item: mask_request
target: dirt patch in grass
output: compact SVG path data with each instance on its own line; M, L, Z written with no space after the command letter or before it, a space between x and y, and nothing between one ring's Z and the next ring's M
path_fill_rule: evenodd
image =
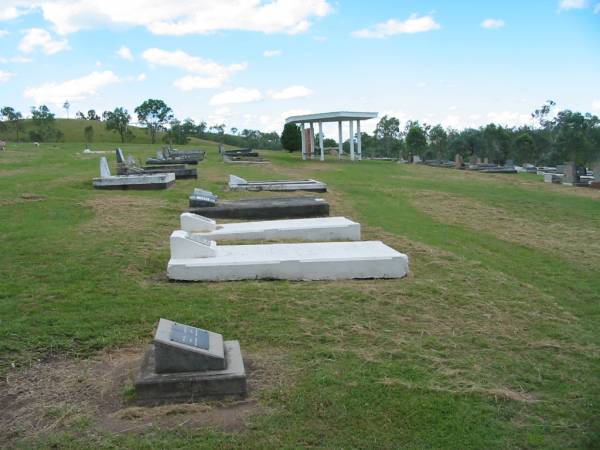
M271 391L279 388L289 381L289 375L284 371L283 357L273 353L243 353L248 376L249 394L244 400L215 400L198 403L142 407L132 405L128 399L127 393L132 390L133 381L139 367L145 345L112 351L105 351L94 358L85 360L59 359L39 363L27 369L10 373L0 384L0 442L15 443L24 439L40 439L49 434L64 431L81 435L95 435L99 432L124 433L138 433L150 428L170 429L180 427L196 428L205 426L227 431L243 430L251 416L268 410L259 400Z
M548 252L589 267L597 267L600 262L600 241L596 238L600 232L598 229L581 226L573 226L560 222L538 222L514 215L504 209L487 205L470 198L434 191L419 191L411 195L411 203L418 208L440 222L467 227L476 231L486 232L503 240Z
M23 193L22 195L21 193L21 198L28 201L38 201L45 200L47 197L45 195L41 195L32 193Z

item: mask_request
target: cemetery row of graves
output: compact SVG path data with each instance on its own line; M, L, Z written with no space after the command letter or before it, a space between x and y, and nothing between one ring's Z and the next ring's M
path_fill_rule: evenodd
M600 166L581 172L573 161L557 167L518 166L507 160L502 166L475 158L466 164L458 153L455 160L371 161L299 161L297 155L218 146L163 148L152 154L145 145L110 150L11 145L0 156L2 174L46 193L38 198L30 194L0 200L8 220L4 237L12 267L5 266L7 288L3 313L20 314L22 319L5 327L2 360L9 363L2 404L10 406L0 419L7 442L44 446L48 439L58 445L130 445L134 442L150 448L176 442L210 447L248 443L252 446L278 447L287 445L382 446L404 443L410 446L517 447L555 442L577 446L593 443L597 372L594 292L599 288L591 233L598 232ZM485 227L485 213L497 218L500 207L526 231L543 225L545 218L527 216L512 203L516 197L520 207L531 202L573 212L583 233L585 264L573 268L570 251L548 250L547 241L526 244ZM109 367L111 405L65 398L43 384L45 369L55 363L79 372L73 376L85 385L99 365L82 374L79 358ZM48 221L39 249L13 247L24 229L18 221L42 223ZM478 237L470 232L469 214L484 214ZM92 249L93 255L68 276L70 264ZM570 304L564 281L571 278L578 300ZM28 409L23 406L36 394L49 403ZM443 210L463 197L472 200L460 210ZM44 340L52 336L55 355L48 357ZM557 235L571 235L570 225L559 222ZM41 408L58 407L55 415L37 417ZM565 393L555 382L562 377L574 390ZM44 320L39 315L43 297L50 307ZM61 253L65 261L51 268L55 252ZM103 348L115 349L112 358L97 354ZM117 352L129 342L136 343L124 356ZM18 266L29 284L14 278ZM39 374L37 385L26 384L33 373ZM554 184L597 188L577 190ZM21 191L17 182L5 194ZM73 241L64 231L73 229Z

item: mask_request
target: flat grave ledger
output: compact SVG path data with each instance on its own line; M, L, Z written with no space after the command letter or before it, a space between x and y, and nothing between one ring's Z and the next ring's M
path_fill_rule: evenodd
M111 175L106 157L100 157L100 178L93 178L93 187L97 189L134 189L138 190L143 189L165 189L171 187L175 182L175 175L172 173L146 174L126 175L119 175L115 176Z
M143 166L139 166L131 154L126 160L121 149L116 149L117 167L117 171L118 175L133 175L150 174L171 173L175 174L175 179L197 179L197 168L187 168L185 164L172 164Z
M300 218L323 217L328 216L330 207L328 203L325 199L316 197L287 197L255 198L217 202L213 205L197 206L199 199L197 196L194 200L190 199L190 207L189 212L215 219L263 220L271 220L291 218Z
M196 236L200 236L210 240L218 241L231 240L270 240L274 241L285 240L320 241L355 241L360 240L361 230L360 224L343 217L335 217L296 219L219 224L215 220L191 213L183 213L180 218L181 229Z
M217 245L217 243L181 230L172 232L170 240L171 258L168 263L167 274L170 279L184 281L219 281L253 279L318 280L333 280L361 278L401 278L408 274L408 257L379 241L302 243L247 245Z
M248 181L240 177L234 175L230 175L229 182L229 188L233 190L262 191L296 191L300 190L304 191L323 192L327 192L327 184L312 179L302 180L286 180L264 181Z
M155 333L153 344L149 346L135 381L136 403L144 405L197 401L208 398L221 397L230 395L243 396L247 391L246 375L240 347L238 341L224 341L222 335L213 332L161 318Z

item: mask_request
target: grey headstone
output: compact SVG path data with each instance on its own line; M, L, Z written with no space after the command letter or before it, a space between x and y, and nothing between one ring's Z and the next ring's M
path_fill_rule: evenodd
M125 162L125 158L123 152L120 148L117 148L116 151L116 157L117 163L122 164Z
M106 158L104 156L100 158L100 172L101 178L111 177L110 169Z
M463 164L463 157L458 152L455 156L454 166L458 169L462 168Z
M564 171L563 184L571 185L576 184L578 176L577 178L575 163L571 161L570 162L566 162L564 165Z
M226 368L226 364L224 352L223 339L221 335L202 329L174 322L161 318L153 341L156 349L156 364L155 369L156 373L190 372L214 370L222 370Z
M592 164L592 168L594 179L594 181L600 181L600 160Z

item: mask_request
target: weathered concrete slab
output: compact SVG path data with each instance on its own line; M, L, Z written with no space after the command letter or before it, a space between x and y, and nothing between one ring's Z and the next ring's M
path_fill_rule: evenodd
M238 341L223 341L226 368L222 370L216 370L173 373L156 373L155 368L156 349L154 345L150 346L145 356L139 373L135 381L136 404L149 406L170 403L196 402L208 398L221 398L227 396L245 396L247 392L246 374L240 346Z
M292 240L323 242L340 240L341 241L360 241L361 231L360 224L343 217L334 217L299 219L218 224L214 220L191 213L185 213L181 215L181 229L191 234L215 241L236 240L271 240L275 241Z
M323 192L327 191L327 184L312 179L302 180L286 180L264 181L248 181L240 177L234 175L230 175L229 184L229 188L233 190L260 191L296 191L300 190L304 191Z
M111 176L106 157L100 158L100 168L101 178L93 178L93 187L97 189L134 189L138 190L143 189L165 189L175 184L175 175L172 173L166 173L142 175L125 175Z
M178 230L171 235L171 256L167 270L168 277L173 280L190 281L219 281L253 279L322 280L334 280L360 278L401 278L408 274L408 257L378 241L348 242L329 242L282 244L213 246L209 243L193 240L186 231ZM215 249L214 256L205 256L205 248Z
M245 199L219 202L214 206L206 206L190 208L189 212L216 219L266 220L271 220L291 218L300 218L323 217L328 216L330 208L328 202L321 198L311 197L280 197L278 198L265 198ZM190 198L190 206L194 206L195 201Z

